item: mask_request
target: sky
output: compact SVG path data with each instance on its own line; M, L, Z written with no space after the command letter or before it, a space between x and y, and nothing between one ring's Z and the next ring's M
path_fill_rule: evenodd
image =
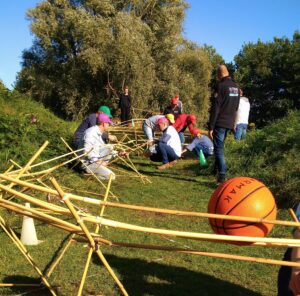
M274 37L285 37L292 39L293 34L296 30L300 31L300 0L191 0L187 0L190 6L187 10L184 25L184 37L200 45L206 44L213 46L222 57L228 62L233 61L234 56L238 54L244 44L250 42L256 43L259 39L264 42L272 41ZM22 51L29 48L32 44L33 36L30 32L29 21L26 17L26 11L30 8L34 8L40 0L0 0L0 38L1 42L0 59L0 78L8 88L12 88L15 81L16 75L21 68L21 64Z

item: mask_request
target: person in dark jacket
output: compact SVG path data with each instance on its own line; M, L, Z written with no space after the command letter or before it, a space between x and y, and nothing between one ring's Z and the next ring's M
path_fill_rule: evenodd
M83 139L85 131L89 128L96 125L97 123L97 118L99 114L106 114L111 118L112 118L111 109L107 106L100 106L97 112L95 113L89 114L81 123L76 130L74 134L73 141L73 148L76 150L83 147ZM103 137L105 137L109 138L110 136L110 140L115 141L117 137L103 133Z
M131 104L131 98L129 94L129 90L128 86L125 86L124 93L119 95L119 107L121 110L121 122L125 122L129 120L130 120Z
M165 114L173 114L175 118L176 119L178 115L182 114L182 103L183 102L179 101L179 96L176 96L172 98L169 106L165 108L164 113Z
M237 110L239 106L240 94L239 88L237 84L232 80L227 69L226 65L220 65L218 69L218 78L219 82L217 87L217 91L213 100L212 105L210 116L209 125L209 134L214 144L214 152L216 164L217 176L217 183L223 183L226 179L226 172L227 170L224 153L224 143L228 132L234 129L235 119Z

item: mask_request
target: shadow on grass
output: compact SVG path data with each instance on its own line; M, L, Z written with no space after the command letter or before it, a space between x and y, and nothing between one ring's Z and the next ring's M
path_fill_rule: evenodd
M8 287L1 287L0 290L0 295L20 295L41 296L47 296L52 295L48 289L43 285L39 286L34 286L26 287L22 286ZM3 283L7 283L12 284L10 283L19 284L40 284L40 280L35 278L24 276L20 276L16 275L14 276L6 276L3 281Z
M203 273L192 271L182 267L170 266L164 264L137 259L132 259L114 256L115 255L107 255L106 258L113 268L116 269L121 276L121 281L127 291L130 295L140 296L145 295L185 295L189 296L194 295L199 295L203 296L208 295L261 295L250 290ZM99 257L93 256L94 263L99 264Z

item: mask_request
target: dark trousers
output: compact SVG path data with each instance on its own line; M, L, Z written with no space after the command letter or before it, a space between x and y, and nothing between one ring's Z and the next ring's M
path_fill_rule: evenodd
M121 107L121 122L123 122L127 121L131 119L130 116L130 108L125 107Z
M213 135L214 152L215 156L215 165L219 174L225 177L227 169L225 160L224 149L224 143L227 135L230 130L231 129L216 127L214 128Z
M164 164L168 163L179 158L176 154L173 148L172 148L168 145L165 143L159 142L157 148L157 153L153 154L150 156L150 160L156 162L161 162Z
M287 266L281 266L278 273L278 280L277 284L278 290L278 296L293 296L293 294L291 290L289 288L289 280L290 282L292 268ZM291 255L292 249L290 248L288 248L284 255L283 261L291 261Z

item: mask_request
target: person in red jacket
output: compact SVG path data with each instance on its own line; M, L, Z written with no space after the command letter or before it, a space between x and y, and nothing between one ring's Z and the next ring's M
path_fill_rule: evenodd
M179 114L175 120L175 122L173 125L173 126L179 134L179 136L182 144L183 142L184 144L184 131L188 128L190 132L193 136L198 136L199 130L195 127L197 119L195 115L191 114Z

